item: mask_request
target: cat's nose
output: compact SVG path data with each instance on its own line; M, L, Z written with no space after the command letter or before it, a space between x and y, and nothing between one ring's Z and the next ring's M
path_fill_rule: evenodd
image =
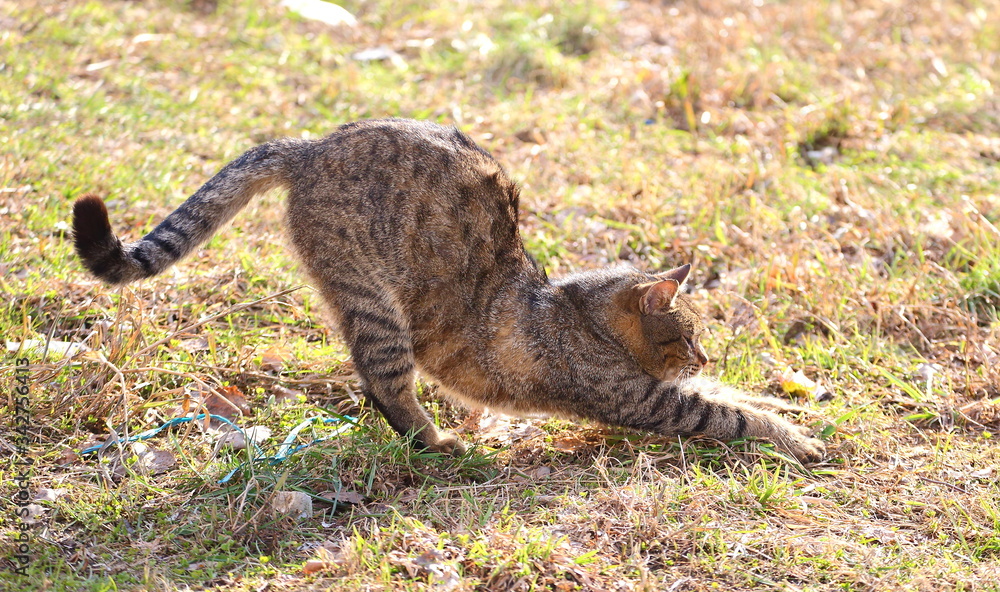
M703 367L707 365L709 361L706 353L700 344L696 344L695 351L696 358L699 364Z

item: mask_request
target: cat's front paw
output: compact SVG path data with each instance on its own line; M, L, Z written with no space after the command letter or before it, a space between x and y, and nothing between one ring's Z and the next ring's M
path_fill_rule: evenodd
M811 432L806 428L797 426L796 430L791 432L788 437L777 443L782 448L791 454L802 464L813 464L821 462L825 456L826 446L822 440L812 437Z

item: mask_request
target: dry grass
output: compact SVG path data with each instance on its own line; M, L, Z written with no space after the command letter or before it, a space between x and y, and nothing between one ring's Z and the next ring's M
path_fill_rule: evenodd
M0 292L7 304L1 325L6 340L85 343L90 349L71 358L31 356L33 490L65 490L39 502L30 578L4 574L0 589L439 590L995 590L1000 576L1000 455L994 442L1000 427L1000 103L1000 3L803 2L793 5L715 0L692 3L532 2L370 2L345 4L361 21L356 29L333 28L290 16L272 3L228 2L206 15L176 2L0 2ZM174 464L166 471L144 452L111 445L99 458L76 454L110 433L136 433L193 409L244 407L240 424L271 427L274 447L300 420L323 413L359 414L347 351L322 320L317 297L302 282L282 245L278 198L258 200L229 229L163 277L117 292L88 280L72 255L65 227L72 199L89 190L107 195L117 228L134 237L164 215L227 161L265 138L296 134L322 135L346 120L385 115L426 118L457 124L496 154L523 186L522 229L530 249L553 275L623 260L654 270L688 260L695 265L695 294L710 320L711 373L752 390L780 394L781 372L799 369L833 395L803 402L821 416L830 459L809 471L786 462L761 443L663 439L559 422L522 422L475 416L428 398L440 421L479 446L459 461L414 453L392 436L381 420L364 413L360 428L301 452L279 465L246 465L225 485L217 481L246 458L218 447L211 426L186 423L145 443ZM300 520L271 513L275 491L302 491L314 496L314 515ZM399 52L397 63L358 63L354 52L379 45ZM13 415L14 356L0 371L5 416ZM12 543L18 521L8 504L0 517L0 537ZM15 494L16 465L3 467L4 500ZM14 425L3 422L0 447L13 453ZM330 433L315 426L303 440Z

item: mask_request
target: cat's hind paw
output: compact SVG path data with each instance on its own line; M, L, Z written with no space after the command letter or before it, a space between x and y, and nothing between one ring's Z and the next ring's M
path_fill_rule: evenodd
M453 434L439 430L436 432L434 442L424 442L424 446L427 450L457 457L465 454L466 448L462 442Z

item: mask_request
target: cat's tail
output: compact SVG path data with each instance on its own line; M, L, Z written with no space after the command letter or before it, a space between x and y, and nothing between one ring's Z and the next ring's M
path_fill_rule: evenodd
M252 197L275 187L288 185L293 174L292 164L300 159L302 150L309 142L305 140L283 139L257 146L228 164L142 239L131 243L123 243L114 233L109 221L107 208L100 197L90 194L78 199L74 205L73 218L75 249L85 266L97 277L111 284L122 284L159 274L209 238L249 202Z

